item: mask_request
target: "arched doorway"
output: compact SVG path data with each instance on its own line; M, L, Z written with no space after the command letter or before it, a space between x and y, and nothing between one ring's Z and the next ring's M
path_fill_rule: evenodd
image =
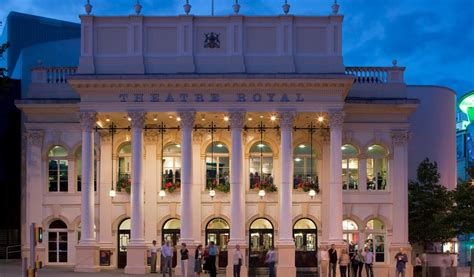
M228 223L224 219L220 218L215 218L208 223L206 227L206 245L208 245L211 241L215 242L219 250L218 263L218 267L226 267L228 263L228 259L227 252L228 251L227 247L230 235L230 228Z
M48 263L68 263L68 236L67 225L61 220L55 220L49 225L48 234Z
M293 235L295 242L295 267L317 267L317 229L316 225L312 220L307 218L304 218L299 220L294 224L293 229Z
M265 267L265 258L266 254L270 247L274 246L274 229L272 223L268 220L264 218L258 218L251 223L250 228L249 242L250 248L249 255L249 267Z
M180 238L180 220L175 218L174 218L167 220L164 224L162 230L162 242L169 242L171 247L173 247L174 251L172 263L172 268L176 267L177 263L177 247L176 246Z
M119 225L117 236L118 240L117 255L117 267L120 268L125 268L125 267L127 263L127 248L130 238L131 222L130 218L127 218L122 221Z

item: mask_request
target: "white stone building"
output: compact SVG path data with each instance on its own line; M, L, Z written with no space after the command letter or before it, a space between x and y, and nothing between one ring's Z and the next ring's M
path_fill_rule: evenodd
M336 244L338 249L349 247L351 251L367 246L375 253L375 276L394 275L394 255L399 248L411 249L408 239L408 163L412 151L408 149L409 133L422 137L432 121L414 130L410 125L410 117L421 104L415 93L434 91L447 99L437 102L449 115L455 96L447 89L436 87L421 88L404 84L404 69L395 63L390 67L345 67L342 54L342 16L336 13L329 16L195 16L187 15L163 17L134 15L126 16L81 16L81 56L78 68L34 68L27 97L16 103L23 113L24 135L23 253L27 258L31 244L27 231L31 222L44 227L44 240L37 245L38 258L47 266L74 265L77 271L97 271L104 268L124 267L127 273L146 273L146 252L152 240L188 243L192 258L197 245L215 241L220 248L218 267L232 270L228 259L238 243L245 249L243 272L252 276L263 263L263 258L270 245L278 248L278 276L296 276L296 271L314 271L317 265L315 254L320 245ZM454 159L454 135L452 139L432 140L435 146L453 146L446 159ZM455 167L448 164L440 169L443 176L455 176Z

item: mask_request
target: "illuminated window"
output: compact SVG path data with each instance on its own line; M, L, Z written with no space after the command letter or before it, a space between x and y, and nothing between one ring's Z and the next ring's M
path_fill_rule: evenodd
M342 155L342 185L344 190L357 190L359 183L358 160L358 153L357 149L353 146L349 144L346 144L341 147Z
M387 180L388 174L387 170L388 166L387 155L388 154L386 150L383 146L379 145L373 145L367 148L367 190L385 190L387 185Z
M48 188L49 192L68 192L68 154L65 148L59 146L55 146L49 151L48 158Z
M359 237L359 230L358 226L354 221L350 220L345 220L342 222L343 228L343 239L346 243L348 246L349 250L349 254L353 254L358 251Z
M229 151L227 147L224 143L220 142L214 142L213 144L208 146L206 150L206 188L209 189L212 187L214 188L219 185L222 189L228 188L230 180L229 165Z
M369 251L374 252L375 262L385 262L385 234L386 232L384 224L380 220L374 219L368 222L366 226L366 230L367 238L366 236L365 246L369 248Z
M257 142L251 147L249 160L250 164L249 168L250 168L249 178L250 184L251 189L255 188L255 185L264 180L273 183L273 152L271 148L267 143L263 142Z
M311 149L310 144L306 143L302 143L297 146L294 150L293 161L294 176L293 177L293 189L302 189L308 191L304 188L309 187L309 186L304 185L309 183L318 184L318 177L316 167L316 163L315 152L313 148L313 155L311 155Z

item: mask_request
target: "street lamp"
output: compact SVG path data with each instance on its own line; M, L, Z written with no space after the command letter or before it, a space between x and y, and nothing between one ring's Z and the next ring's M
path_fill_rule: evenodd
M213 201L214 196L215 198L216 193L217 192L213 189L212 188L209 192L209 195Z
M259 190L258 195L259 195L261 200L262 200L266 193L265 194L265 190Z
M313 189L311 189L308 194L309 194L309 195L311 198L312 200L316 194L316 191Z
M165 190L161 189L159 193L160 198L163 200L163 199L166 195L166 194Z

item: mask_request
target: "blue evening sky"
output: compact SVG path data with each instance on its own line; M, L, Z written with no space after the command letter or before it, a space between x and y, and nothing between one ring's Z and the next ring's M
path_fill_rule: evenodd
M344 14L343 50L345 66L390 66L393 59L398 59L398 65L407 67L405 77L407 84L430 84L450 87L460 95L474 89L474 0L338 0L341 6L340 13ZM85 0L0 0L0 20L4 21L9 11L15 11L70 21L79 22L78 14L84 13ZM133 13L135 0L91 0L94 15L124 15ZM240 0L242 15L276 15L282 13L281 6L285 0ZM143 15L175 15L183 13L182 6L186 0L140 0L143 7L142 11ZM329 15L333 0L287 0L291 6L291 13L295 15ZM193 15L210 15L211 0L190 0ZM234 0L214 0L216 15L226 15L231 13Z

